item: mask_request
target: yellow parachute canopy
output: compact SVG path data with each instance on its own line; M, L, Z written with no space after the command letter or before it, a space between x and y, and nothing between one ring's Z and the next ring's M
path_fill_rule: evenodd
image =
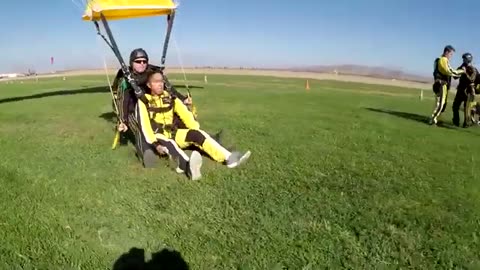
M100 12L104 15L107 20L113 20L135 18L151 16L167 15L172 13L176 9L177 5L171 0L88 0L86 8L82 19L86 21L96 21L100 20Z

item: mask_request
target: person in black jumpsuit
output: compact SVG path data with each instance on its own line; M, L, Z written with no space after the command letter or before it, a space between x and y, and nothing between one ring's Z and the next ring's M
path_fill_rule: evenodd
M465 128L469 126L471 121L470 114L471 109L469 104L474 101L476 88L480 81L477 68L473 66L473 57L471 53L466 53L462 55L463 62L459 69L465 68L466 72L461 75L452 107L453 113L453 118L452 120L454 125L460 126L460 119L459 110L462 104L464 105L464 116L463 127Z

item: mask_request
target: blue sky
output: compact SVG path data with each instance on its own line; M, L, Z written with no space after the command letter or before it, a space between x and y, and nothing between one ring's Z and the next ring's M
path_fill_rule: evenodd
M480 58L480 38L477 32L477 16L480 9L480 1L470 0L447 1L443 0L337 0L333 1L313 0L294 1L278 0L181 0L166 64L178 65L180 56L184 65L258 66L262 67L337 64L357 64L392 67L427 75L431 74L434 57L438 56L446 44L451 44L458 50L452 65L460 64L460 55L467 50ZM82 10L72 2L80 3L85 0L12 0L3 2L0 18L0 49L4 58L0 62L0 72L23 71L31 67L41 72L50 68L50 55L55 57L55 69L87 67L99 67L103 65L103 55L107 56L109 67L117 65L111 52L97 36L93 24L81 20ZM116 21L111 26L119 45L126 58L129 51L136 47L144 47L150 54L153 62L159 61L165 32L165 17Z

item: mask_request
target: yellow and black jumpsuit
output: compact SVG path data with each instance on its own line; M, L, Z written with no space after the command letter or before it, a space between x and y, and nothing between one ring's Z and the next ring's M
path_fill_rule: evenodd
M179 162L178 166L183 171L187 171L189 158L182 149L195 145L216 161L221 163L226 161L230 157L231 153L202 130L192 114L180 99L174 98L165 90L160 96L146 94L145 96L148 101L148 106L142 102L137 102L136 116L142 133L146 142L152 146L156 147L160 145L164 147L168 150L168 154ZM181 128L175 127L174 122L175 114L179 117L185 125Z
M435 108L431 116L431 123L437 123L437 119L441 113L445 111L448 97L448 92L450 88L451 82L452 77L459 77L465 71L461 70L455 70L450 66L448 58L443 55L435 60L434 65L434 72L433 74L434 78L433 91L436 97L436 103Z
M129 115L133 112L138 101L133 89L123 76L124 76L122 69L119 69L115 78L113 85L114 94L117 96L118 103L119 117L125 124L129 125L132 119L133 118ZM149 64L146 70L140 74L136 73L130 68L130 71L137 84L144 92L148 93L150 91L146 85L147 81L147 75L151 72L160 70L160 67L153 65ZM188 97L183 95L179 92L173 87L171 87L170 90L175 96L183 101Z
M112 107L114 111L118 108L118 118L120 121L128 126L128 132L121 137L121 143L124 144L127 142L123 139L129 139L133 145L134 143L143 161L143 148L145 148L144 143L140 137L138 123L134 113L136 105L138 101L133 89L124 77L123 69L119 69L115 78L112 86L115 98L112 102L116 103L116 107L112 103ZM140 74L136 73L130 68L133 77L136 81L138 86L147 93L150 91L146 85L147 76L150 72L160 70L160 67L149 64L145 72ZM183 95L172 86L170 89L171 93L183 101L188 97ZM215 140L220 141L219 134L216 134ZM180 125L182 124L176 116L175 121Z

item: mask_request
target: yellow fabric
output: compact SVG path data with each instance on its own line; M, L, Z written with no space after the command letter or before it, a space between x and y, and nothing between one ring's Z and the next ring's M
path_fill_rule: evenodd
M439 72L446 76L457 76L465 72L461 69L455 70L450 66L448 58L444 56L440 57L440 58L438 62L438 67Z
M206 139L202 145L197 144L186 141L187 134L191 129L178 129L175 137L175 141L181 149L185 149L193 144L209 155L211 158L220 163L225 161L230 153L230 152L218 143L205 132L201 130L197 131L201 132Z
M140 101L136 104L138 104L138 112L140 120L140 125L141 131L144 136L147 143L152 144L156 142L157 141L155 133L150 122L149 113L146 106L143 102Z
M195 118L191 111L189 111L185 104L179 99L175 99L175 112L180 118L188 129L200 129L200 125L198 121L197 122Z
M140 101L138 103L138 114L139 114L141 130L147 143L152 144L156 142L158 137L164 140L174 139L177 145L183 149L193 145L195 145L205 152L213 159L218 162L223 162L228 158L231 153L212 138L205 132L200 129L200 125L195 119L193 115L183 103L180 99L174 99L174 106L170 110L163 112L149 112L146 105ZM175 138L172 138L172 135L170 131L164 129L162 133L156 133L153 129L151 122L152 121L164 126L169 125L173 125L174 114L178 115L187 128L176 130ZM149 103L150 108L169 108L172 100L169 93L165 91L160 96L156 96L147 94L145 96ZM205 139L201 145L198 143L186 141L189 130L195 130L201 133Z
M442 85L441 87L441 91L437 94L436 95L436 106L432 115L432 118L436 120L445 109L446 103L448 96L448 90L446 85Z
M82 17L83 20L88 21L92 20L95 21L100 20L100 13L103 13L107 20L112 20L136 18L142 17L166 15L170 14L174 10L176 9L176 4L171 0L88 0L85 11Z
M445 104L447 100L448 96L448 90L446 85L442 87L442 107L441 105L442 109Z
M178 115L188 129L199 129L200 126L186 106L178 99L174 99L174 103L173 109L165 112L160 112L156 113L148 111L146 105L140 101L138 102L139 110L140 124L144 135L147 142L151 144L156 141L155 133L150 122L152 118L154 122L164 126L173 124L174 113ZM166 108L170 106L171 97L168 92L164 91L160 96L156 96L145 94L146 99L149 101L149 106L153 108ZM164 129L163 135L168 138L172 138L172 133Z
M464 105L464 123L470 122L471 118L471 110L474 108L475 96L471 94L467 94L467 99Z

